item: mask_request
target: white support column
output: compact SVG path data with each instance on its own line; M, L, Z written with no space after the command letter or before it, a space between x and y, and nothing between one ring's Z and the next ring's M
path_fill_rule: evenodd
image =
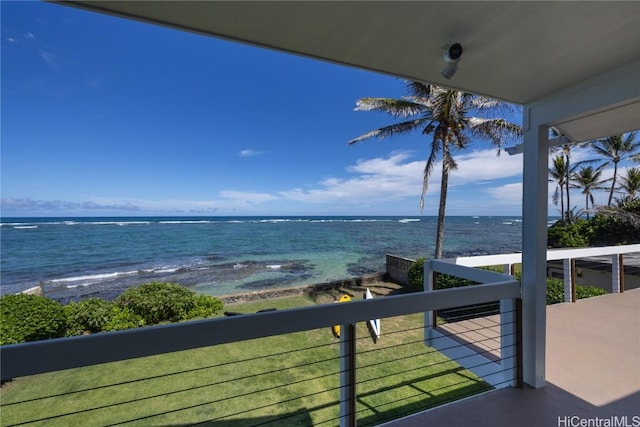
M618 254L611 255L612 271L612 284L611 293L620 293L621 289L620 259Z
M523 327L523 378L525 383L536 388L545 386L546 314L546 262L547 240L548 192L548 126L527 123L529 126L524 135L523 205L523 238L522 271ZM527 106L524 111L526 121L530 112Z
M425 330L424 334L426 346L432 346L432 336L433 328L436 326L434 320L434 311L426 311L424 315L424 326ZM424 292L433 292L433 270L432 265L430 260L425 260L423 273L424 277Z
M572 283L573 279L573 275L572 264L571 259L564 259L563 264L564 300L566 302L572 302L573 288L574 284Z

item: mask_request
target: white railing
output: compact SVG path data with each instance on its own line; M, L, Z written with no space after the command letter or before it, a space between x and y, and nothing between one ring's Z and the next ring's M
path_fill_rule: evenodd
M349 304L331 304L223 318L210 319L142 328L131 330L48 340L2 346L0 353L2 379L8 379L30 375L190 349L327 327L337 324L342 324L341 349L340 424L344 426L355 425L355 355L352 332L356 323L375 318L386 318L500 300L512 300L520 297L520 284L509 276L499 277L486 275L484 271L457 266L462 276L487 279L493 282L471 287L445 290L429 293L416 293L349 302Z
M496 388L516 385L519 377L517 370L521 365L518 361L518 350L521 333L519 329L519 298L500 299L500 360L496 362L466 346L459 346L449 337L437 329L437 320L433 311L425 312L425 340L426 344L433 347L471 371ZM425 280L424 287L425 292L429 294L443 292L434 288L434 273L440 273L458 277L480 283L519 283L510 275L474 268L460 264L452 263L451 259L433 260L425 262L424 275ZM504 262L504 256L498 255L496 259L490 262ZM508 255L506 259L516 259Z
M123 331L1 346L0 355L1 377L5 379L148 356L327 327L340 323L346 332L342 338L343 371L341 389L341 425L352 425L356 422L353 410L355 395L353 380L354 376L349 374L355 367L352 348L348 346L349 332L357 322L417 313L425 313L425 344L434 344L433 311L496 301L501 301L501 337L509 337L501 345L501 360L502 382L514 382L516 377L517 341L519 337L514 319L515 307L521 295L520 284L511 276L470 267L490 265L511 265L522 261L520 253L426 261L425 266L425 292L356 301L346 304L331 304L239 316L178 323ZM640 245L548 251L548 259L567 259L582 257L609 255L620 261L623 254L640 252ZM462 277L482 284L466 287L433 291L431 278L435 272ZM482 375L491 384L491 373Z
M585 248L551 249L547 251L547 261L563 260L564 293L566 302L575 302L576 273L575 260L582 258L609 256L612 267L611 274L611 291L615 293L624 292L624 254L640 253L640 244L632 245ZM443 260L444 262L471 267L505 265L505 271L512 271L512 265L522 263L522 253L517 253L453 258Z
M501 282L465 288L444 290L433 293L417 293L356 301L346 304L332 304L222 318L200 320L85 336L62 338L1 346L0 354L3 379L111 362L227 343L327 327L337 324L348 325L374 318L385 318L518 297L520 293L519 284L514 280L506 280Z

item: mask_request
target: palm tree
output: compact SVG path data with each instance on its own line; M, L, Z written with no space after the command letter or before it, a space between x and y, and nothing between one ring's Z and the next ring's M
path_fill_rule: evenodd
M504 102L477 95L413 81L407 81L406 86L410 95L400 99L378 98L365 98L357 100L356 111L381 111L405 120L368 132L348 142L352 144L374 137L381 139L386 137L405 134L418 130L424 135L432 135L430 143L430 153L424 170L422 191L419 208L424 209L424 199L428 186L428 179L440 155L442 160L440 199L438 217L435 257L441 258L442 252L448 179L450 172L458 168L453 156L453 152L467 148L473 138L486 140L499 149L505 141L518 139L522 133L521 127L502 118L487 118L491 114L500 113L504 114L513 110L513 106Z
M568 171L566 165L564 156L558 155L552 160L552 166L549 170L549 176L552 178L548 181L557 183L554 195L553 196L553 202L556 206L558 203L558 195L560 199L562 221L565 221L564 187L567 180Z
M601 185L609 181L612 179L600 180L605 165L604 164L594 169L592 166L584 167L572 175L573 188L581 188L586 200L585 209L587 219L589 219L589 202L590 200L593 207L594 202L593 191L598 190L607 190L608 187Z
M579 166L579 165L589 161L580 162L575 165L571 163L571 149L581 147L584 143L568 143L560 146L554 147L550 150L553 152L561 152L563 157L565 177L563 181L564 183L564 188L560 185L560 193L564 192L566 195L566 210L565 208L566 217L561 218L568 223L571 223L574 217L574 210L571 206L570 198L571 176ZM552 126L550 129L550 138L560 137L564 135Z
M614 164L614 171L607 206L611 206L617 178L618 163L629 155L637 155L637 152L640 147L640 141L634 141L637 132L630 132L624 138L624 135L616 135L601 139L592 142L592 148L595 152L608 159L603 165Z
M640 168L630 168L626 170L626 176L621 177L620 188L625 191L626 195L623 200L627 201L631 201L635 199L640 196Z

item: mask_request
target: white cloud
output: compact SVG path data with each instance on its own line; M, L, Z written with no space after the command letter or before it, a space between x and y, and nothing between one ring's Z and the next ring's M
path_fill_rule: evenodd
M238 214L242 213L287 212L320 210L324 212L399 212L417 209L422 187L422 179L425 163L425 159L416 159L411 152L394 152L385 157L362 159L345 168L348 175L327 177L317 182L293 188L263 192L228 189L218 190L217 196L210 200L193 200L167 199L163 200L123 199L115 197L94 197L83 203L57 202L58 207L70 203L73 208L96 209L103 206L107 209L137 210L141 212L157 213L188 212ZM457 207L458 214L473 214L474 209L493 210L497 215L496 206L506 206L518 211L521 201L521 183L508 183L510 177L515 181L521 181L521 157L496 156L493 150L480 150L458 156L459 170L452 172L448 198L451 208ZM437 203L440 179L440 162L434 168L427 197L428 215ZM486 188L497 179L504 185L491 189ZM469 184L483 184L475 188L467 188Z
M242 157L248 157L255 156L263 154L263 152L250 149L244 149L239 152L239 156Z
M27 32L26 36L25 34L26 39L35 39L35 35L32 33L31 32Z
M360 160L354 165L348 167L347 171L358 175L354 177L345 179L333 177L326 178L318 183L318 188L308 189L297 188L278 192L281 196L289 200L310 203L348 203L352 204L371 203L381 203L400 199L410 196L418 198L421 190L424 163L420 161L404 162L411 156L407 153L396 152L391 154L389 158L380 158L365 160Z
M278 197L268 193L248 192L225 190L219 193L221 197L232 200L236 202L240 202L242 204L251 203L251 204L267 202L275 199Z
M521 176L523 168L522 161L522 156L510 156L504 153L498 156L495 150L479 150L454 157L459 168L451 173L449 184L453 186L464 185L481 181L491 181L491 180ZM442 167L439 162L438 167Z
M58 68L57 64L55 60L55 57L52 53L39 49L39 55L48 66L54 69Z
M347 171L357 176L344 179L333 177L327 178L317 184L317 188L305 189L297 188L279 192L286 199L309 203L349 203L353 204L370 203L382 204L410 197L415 198L417 204L422 188L422 179L426 160L409 160L413 156L408 152L393 152L389 157L360 160L354 165L348 167ZM459 169L450 174L450 188L463 186L468 184L521 176L522 170L521 158L506 156L497 157L494 150L481 150L457 156ZM429 191L427 195L439 193L441 161L434 166L429 182Z
M485 191L501 206L522 208L522 182L517 182L499 186L494 188L491 188Z

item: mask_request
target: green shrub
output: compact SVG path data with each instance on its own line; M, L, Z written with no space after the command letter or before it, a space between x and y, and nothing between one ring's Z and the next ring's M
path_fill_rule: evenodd
M78 302L72 302L64 307L67 318L67 326L66 335L69 336L81 335L87 333L94 333L103 331L106 324L111 320L112 314L112 309L115 303L96 298L91 298Z
M624 217L617 215L615 211L609 211L603 210L591 219L589 223L593 233L591 237L591 242L592 246L628 244L640 243L640 227L633 225L626 221Z
M213 297L208 295L201 295L196 295L195 302L195 306L189 311L188 315L188 319L213 317L217 313L222 311L223 307L222 301L218 298Z
M555 278L547 278L547 287L546 304L549 305L565 302L564 284L563 280ZM576 299L588 298L606 294L607 292L603 289L592 286L580 285L576 285ZM521 273L517 273L516 278L521 281Z
M420 290L424 290L424 266L425 258L422 257L415 260L410 267L408 271L408 280L410 284Z
M0 344L6 344L40 340L60 337L65 334L66 318L62 305L57 302L47 298L35 295L15 294L0 297Z
M580 299L603 295L608 294L605 290L597 287L577 285L576 288L576 299Z
M145 324L144 319L129 309L119 307L116 303L96 298L91 298L78 302L73 302L65 306L64 309L67 316L67 325L66 336L72 336L109 331L121 330L139 327Z
M443 274L437 274L436 281L436 285L437 289L447 289L459 287L472 285L478 283L466 279L454 276Z
M103 327L103 331L116 331L137 328L145 325L145 321L141 316L136 314L128 308L122 308L114 304L111 308L110 317L107 323Z
M195 317L207 317L222 309L222 302L217 298L205 296L198 296L195 292L173 283L153 282L133 288L129 288L118 297L116 301L119 307L128 309L144 319L145 324L151 325L166 321L176 321L185 320Z
M547 278L547 285L546 304L550 305L564 302L564 284L562 280L554 278Z
M425 258L417 258L412 264L408 271L408 279L410 284L420 290L424 290L424 266ZM471 285L478 283L469 280L454 276L438 273L436 276L436 282L437 289L445 289ZM502 273L503 269L499 267L488 266L490 267L479 267L482 269Z
M577 220L572 223L567 223L562 221L558 221L548 228L548 246L553 247L586 247L590 246L591 237L594 231L587 220Z

